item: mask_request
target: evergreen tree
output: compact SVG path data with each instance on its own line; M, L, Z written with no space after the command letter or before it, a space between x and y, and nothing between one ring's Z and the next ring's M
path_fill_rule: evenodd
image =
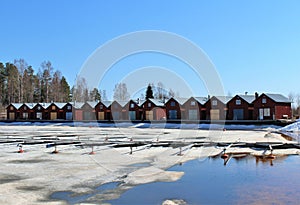
M71 100L70 97L70 87L65 77L63 75L60 82L61 92L61 101L64 102L69 102Z
M6 63L7 81L7 87L8 103L16 103L20 102L19 95L19 73L17 68L14 64L8 63Z
M6 105L8 103L7 94L7 74L6 69L3 63L0 63L0 102L2 105Z
M153 93L152 86L149 84L146 91L146 99L153 98L154 98Z
M101 95L98 89L96 88L94 88L90 93L90 100L93 101L101 101Z

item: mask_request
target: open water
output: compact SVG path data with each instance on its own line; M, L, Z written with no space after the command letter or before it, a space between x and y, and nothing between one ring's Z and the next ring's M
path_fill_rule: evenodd
M169 171L181 171L185 172L184 176L179 180L174 182L158 182L140 185L132 188L122 193L119 199L108 201L99 201L96 203L109 203L115 205L156 205L160 204L167 199L179 199L183 200L188 204L198 205L203 204L300 204L300 155L286 157L277 157L275 160L255 158L256 157L232 158L224 167L224 161L220 158L209 158L190 161L180 165L176 165L170 168ZM70 204L74 204L84 202L88 202L90 198L94 198L98 194L112 191L118 189L119 183L111 183L96 188L94 193L78 196L74 196L69 192L58 192L53 194L50 198L64 200Z

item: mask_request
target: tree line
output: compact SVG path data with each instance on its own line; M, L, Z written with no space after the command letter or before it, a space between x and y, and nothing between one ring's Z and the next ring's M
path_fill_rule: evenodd
M42 62L40 68L36 74L32 66L28 65L24 59L18 59L11 63L5 63L0 62L0 103L3 105L7 105L11 103L41 102L48 102L52 101L61 102L69 100L70 92L70 87L66 79L59 70L54 70L54 69L50 61L46 61Z
M79 102L94 101L107 101L106 90L100 90L96 88L89 89L85 78L77 77L74 87L73 85L71 88L66 79L59 70L55 70L51 62L49 61L43 61L37 71L23 59L17 59L12 63L9 62L5 63L0 62L0 105L5 106L14 103L33 103L66 102L75 101ZM156 86L150 82L144 94L141 94L140 99L144 99L153 98L162 100L171 98L175 96L175 93L172 89L166 90L162 82L158 82ZM130 99L130 95L127 89L127 85L124 83L116 83L114 90L113 99L120 101L127 101Z
M5 106L11 103L34 103L43 102L47 103L52 102L68 102L74 100L80 101L81 102L90 100L101 101L101 93L106 97L105 91L100 91L96 88L89 90L84 79L77 80L77 85L71 88L66 79L59 70L55 70L51 62L49 61L43 61L38 69L36 73L33 67L27 63L24 59L17 59L12 63L9 62L5 63L0 62L0 105Z
M168 91L165 89L165 87L162 82L158 82L157 85L152 84L154 83L149 83L146 89L145 94L142 93L140 97L138 98L141 100L152 98L153 99L163 100L168 99L172 97L179 97L179 93L174 94L176 93L170 88ZM119 83L115 85L113 99L119 101L128 101L130 98L130 94L127 89L127 85L124 83Z

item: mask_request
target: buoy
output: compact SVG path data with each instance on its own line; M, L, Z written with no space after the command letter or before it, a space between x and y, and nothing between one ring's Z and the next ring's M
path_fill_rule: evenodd
M271 154L266 157L269 159L275 159L277 157L275 155Z
M23 147L19 148L18 153L24 153L24 150L21 148Z
M24 153L24 151L21 144L20 146L19 144L19 148L18 153Z
M228 154L225 153L220 156L222 157L220 158L225 159L229 157Z

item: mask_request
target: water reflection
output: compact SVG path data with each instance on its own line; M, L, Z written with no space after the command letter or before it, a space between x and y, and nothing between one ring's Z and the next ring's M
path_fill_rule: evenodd
M52 195L53 198L62 199L71 204L85 202L98 204L109 203L114 205L155 204L160 204L167 199L181 199L185 201L189 204L269 204L297 204L300 200L299 180L300 174L300 158L298 155L290 156L276 156L276 158L262 157L253 157L245 153L230 154L230 160L227 159L226 166L224 164L226 159L222 159L220 156L180 163L170 168L169 171L181 171L185 172L184 176L179 180L174 182L157 182L135 186L119 183L111 183L95 189L94 193L79 196L75 196L68 192L62 193L62 192ZM146 166L146 164L139 164L136 166Z
M137 186L127 191L118 199L109 201L112 204L160 204L166 199L182 199L189 204L283 204L297 204L300 200L299 180L300 174L300 159L298 155L288 157L284 156L273 159L241 155L236 157L232 156L226 167L223 164L224 160L219 157L212 157L202 161L195 160L170 168L171 171L184 171L185 175L180 180L171 183L159 182Z

